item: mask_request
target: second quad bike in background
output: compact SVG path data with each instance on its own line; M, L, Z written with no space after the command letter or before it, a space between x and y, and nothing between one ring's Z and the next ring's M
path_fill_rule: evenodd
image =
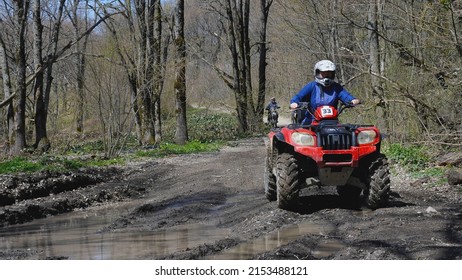
M277 128L278 126L278 119L279 115L277 109L281 107L277 106L270 106L267 108L268 112L267 121L271 128Z

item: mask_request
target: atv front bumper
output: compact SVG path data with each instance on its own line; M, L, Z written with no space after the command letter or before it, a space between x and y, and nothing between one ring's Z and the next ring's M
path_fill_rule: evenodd
M295 146L294 148L295 152L308 157L315 161L319 168L330 167L358 167L360 159L369 154L376 152L377 148L375 145L367 145L361 146L358 147L354 146L347 150L326 150L321 147L317 147Z

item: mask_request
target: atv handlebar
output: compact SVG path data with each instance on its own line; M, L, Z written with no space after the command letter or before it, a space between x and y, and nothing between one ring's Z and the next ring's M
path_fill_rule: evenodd
M358 106L352 103L353 102L349 102L347 103L341 103L341 104L338 110L339 111L339 115L344 109L350 108L354 108L352 107Z
M308 113L315 119L314 111L315 110L310 107L310 102L300 102L295 104L298 106L295 108L290 107L291 114L292 124L299 123L300 123L303 118L302 114L304 114L304 111ZM344 110L348 108L352 108L360 104L361 103L355 104L352 102L345 103L341 102L340 106L338 106L337 110L337 114L340 115Z
M298 104L297 102L297 107L295 108L290 108L291 111L299 110L308 109L310 104L310 102L299 102Z
M298 110L309 109L310 107L310 102L301 102L297 103L298 107L294 108L289 108L292 110ZM356 106L360 104L358 104L356 105L351 102L345 103L341 102L341 104L339 107L339 111L342 111L343 109L355 107Z

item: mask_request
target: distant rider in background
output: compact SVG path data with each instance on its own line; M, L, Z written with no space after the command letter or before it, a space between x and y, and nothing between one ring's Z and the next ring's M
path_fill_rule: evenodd
M268 110L268 114L267 118L268 124L269 124L273 123L271 121L273 117L274 119L274 123L276 127L278 119L278 114L277 109L281 108L280 107L276 101L276 98L274 97L273 96L270 100L270 101L266 107L267 112Z

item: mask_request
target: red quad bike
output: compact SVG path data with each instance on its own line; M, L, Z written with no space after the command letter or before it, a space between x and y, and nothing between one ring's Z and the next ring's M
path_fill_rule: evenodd
M312 113L314 121L309 125L302 125L296 121L301 119L293 116L292 124L282 128L272 129L268 135L267 154L265 161L264 188L266 198L271 201L277 200L279 208L289 210L296 209L299 205L300 189L312 186L335 186L342 202L350 203L358 201L362 192L366 205L373 210L385 206L388 201L390 188L390 177L388 164L386 156L380 153L381 137L379 130L374 125L341 124L338 119L339 114L346 108L354 107L350 104L342 104L338 110L332 106L320 106ZM300 115L303 110L308 110L309 104L304 102L294 111Z

